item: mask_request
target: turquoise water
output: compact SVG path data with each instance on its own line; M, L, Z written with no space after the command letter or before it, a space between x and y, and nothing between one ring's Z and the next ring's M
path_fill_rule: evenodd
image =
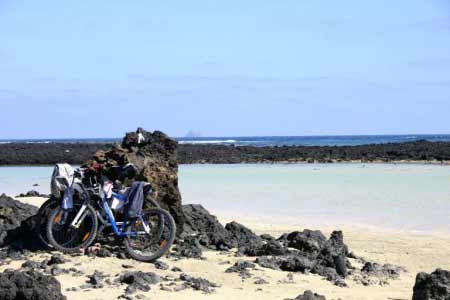
M356 223L399 229L409 230L450 232L450 167L434 165L354 164L297 164L293 165L180 165L179 182L184 203L200 203L214 212L252 216L260 216L269 215L298 221L302 223L310 222L331 224ZM47 194L52 167L0 167L0 193L4 192L13 195L30 190L35 182L41 185L35 189Z

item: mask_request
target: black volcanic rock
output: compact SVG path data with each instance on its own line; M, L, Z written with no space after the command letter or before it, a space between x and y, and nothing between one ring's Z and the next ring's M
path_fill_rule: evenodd
M289 234L282 235L279 239L279 241L289 247L299 250L302 255L310 259L315 259L317 263L314 271L320 274L329 274L329 270L326 268L331 268L336 270L337 274L345 278L347 273L346 263L346 259L348 252L348 248L343 241L343 235L341 231L334 231L328 241L326 238L320 231L313 231L307 229L301 232L296 231Z
M23 203L5 195L3 193L0 197L0 231L13 229L19 226L21 222L37 213L38 208L34 206L27 204Z
M376 161L391 162L404 160L411 161L427 161L450 162L450 142L433 142L422 140L402 143L393 143L350 146L293 146L271 147L242 146L238 147L230 145L212 145L182 144L178 146L178 163L184 164L205 163L258 163L265 162L269 163L280 162L322 162L320 163L353 161L370 162ZM58 143L40 144L12 143L0 145L0 165L49 165L61 162L65 162L73 164L82 164L99 150L107 151L114 145L109 143ZM123 146L128 147L137 142L137 136L129 136Z
M296 298L292 299L284 299L287 300L326 300L325 296L320 295L309 290L307 290L302 294L297 296Z
M389 279L395 279L399 278L399 277L402 272L406 272L406 271L403 267L397 266L390 264L381 264L370 262L366 262L362 268L361 271L364 275L372 276Z
M22 193L19 195L15 197L42 197L47 198L50 196L48 195L39 193L38 191L32 190L30 191L29 191L25 193Z
M344 244L343 239L343 235L342 231L333 231L329 239L325 245L322 249L320 254L318 258L321 260L321 264L331 268L335 269L338 274L344 278L346 277L347 273L347 269L346 258L348 254L348 247Z
M450 272L445 270L437 269L430 274L424 273L418 273L416 277L416 281L413 290L413 300L450 300Z
M153 197L163 208L168 210L174 218L177 225L178 234L182 232L184 221L184 216L181 205L181 195L179 191L178 184L177 142L160 131L148 132L140 128L135 132L127 133L120 146L118 145L107 151L100 150L95 153L94 158L85 164L89 166L100 166L104 173L112 180L120 179L126 183L126 179L122 178L117 178L117 166L122 167L131 162L137 169L137 173L135 179L148 182L152 185L153 193Z
M253 253L249 250L246 254L258 256L258 250L264 256L259 256L255 262L263 267L292 272L300 272L304 273L309 272L323 276L329 280L336 282L346 277L347 273L347 261L346 257L348 252L347 246L343 243L343 234L339 231L334 231L328 240L320 231L305 230L301 232L298 231L283 235L276 241L270 241L264 245L262 249L254 248ZM295 250L290 250L285 247L295 248Z
M203 293L208 294L214 292L214 288L220 287L218 286L220 285L211 282L206 279L199 277L195 277L182 273L179 277L180 280L184 282L185 287L190 287L195 290L202 291Z
M263 240L249 229L241 224L238 223L234 221L227 224L226 224L225 228L229 233L232 239L236 241L238 247L244 247L249 245L256 246L261 245Z
M17 201L3 194L0 197L0 247L13 242L17 244L31 243L34 238L34 226L36 221L34 217L38 211L37 207Z
M252 256L279 256L288 254L289 252L288 248L287 248L281 244L277 241L273 240L268 241L268 242L260 244L252 244L244 246L240 248L239 249L239 253L242 253L243 255Z
M97 143L51 143L47 144L41 143L12 143L8 144L0 144L0 165L53 165L57 163L65 162L71 164L81 164L90 158L97 151L102 149L105 150L111 147L113 144Z
M178 239L175 247L174 248L174 255L178 257L193 258L201 258L203 253L202 246L200 245L198 236L194 235L195 236L189 235L191 236L185 236L181 239Z
M196 235L200 244L205 247L215 250L228 250L237 246L237 244L228 231L219 222L216 217L210 214L202 205L190 204L188 205L183 205L183 210L185 217L185 219L183 235Z
M126 291L127 294L133 294L138 290L146 292L150 290L150 286L159 283L162 279L154 273L150 272L145 272L137 271L135 272L127 272L120 275L119 280L120 282L128 285Z
M239 273L239 276L243 279L250 278L251 276L251 274L248 269L255 269L255 264L248 261L237 261L234 265L230 267L225 270L226 273Z
M0 300L65 300L66 298L61 292L61 285L54 277L42 274L37 271L29 270L27 271L6 271L0 274Z
M178 157L180 163L217 163L221 164L236 163L259 163L263 162L267 163L280 162L316 162L325 163L347 161L373 162L374 161L391 162L403 160L424 161L450 161L450 142L432 142L422 140L402 143L391 143L350 146L291 146L271 147L241 146L237 147L230 145L208 145L186 144L181 145Z
M319 231L315 231L307 229L301 232L297 231L289 233L290 234L285 234L277 240L289 247L294 248L306 253L315 255L319 253L324 247L327 241L326 237Z

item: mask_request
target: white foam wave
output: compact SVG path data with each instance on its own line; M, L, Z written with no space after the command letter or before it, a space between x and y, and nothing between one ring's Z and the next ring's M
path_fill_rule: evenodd
M228 139L230 140L191 140L179 141L179 144L226 144L237 143L237 141L232 139Z
M28 141L25 143L30 144L49 144L52 142L50 141Z

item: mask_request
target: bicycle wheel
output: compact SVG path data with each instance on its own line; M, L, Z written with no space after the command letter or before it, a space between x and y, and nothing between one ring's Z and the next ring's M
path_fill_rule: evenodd
M95 239L96 237L98 226L98 220L95 210L90 205L86 205L79 224L78 228L76 228L71 225L78 213L82 208L83 204L79 203L74 203L73 208L69 210L64 210L59 206L50 213L47 224L47 238L52 246L59 251L67 253L79 251L79 249L88 247Z
M44 246L48 248L52 247L47 238L47 233L46 226L50 212L57 207L59 203L59 199L52 197L51 198L45 201L40 207L36 216L36 222L35 231L39 239Z
M159 228L157 232L153 232L153 237L154 235L155 239L158 239L162 237L163 233L164 225L163 227L164 222L164 218L162 217L158 219L158 224L155 226L159 226L156 228ZM147 196L145 200L148 208L156 207L157 208L161 208L157 201L152 198L151 196Z
M142 216L134 220L127 226L126 231L127 235L124 240L125 247L130 256L139 261L150 262L159 258L165 254L171 247L175 239L176 227L173 217L167 211L160 208L149 208L143 211ZM161 223L162 225L162 233L161 230Z

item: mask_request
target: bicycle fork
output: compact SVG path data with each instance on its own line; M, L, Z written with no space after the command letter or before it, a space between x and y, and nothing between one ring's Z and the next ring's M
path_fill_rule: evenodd
M150 229L149 225L145 222L144 218L141 216L140 218L143 226L146 233L146 234L150 234Z
M71 223L71 227L76 228L78 229L83 221L87 214L86 209L87 208L86 204L83 204L81 208Z

